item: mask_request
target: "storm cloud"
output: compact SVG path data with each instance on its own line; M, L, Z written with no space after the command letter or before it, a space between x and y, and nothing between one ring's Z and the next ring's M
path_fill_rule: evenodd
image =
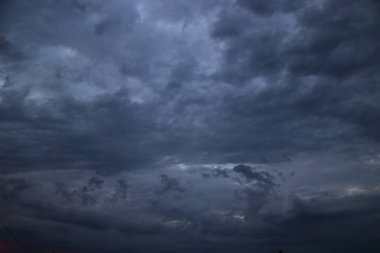
M0 232L0 249L23 250L21 245L34 252L147 252L153 248L157 252L276 252L281 247L286 252L379 252L380 196L380 85L380 4L374 0L315 0L311 1L293 0L197 0L191 1L101 0L7 0L0 2L0 218L18 238L17 243L6 229Z

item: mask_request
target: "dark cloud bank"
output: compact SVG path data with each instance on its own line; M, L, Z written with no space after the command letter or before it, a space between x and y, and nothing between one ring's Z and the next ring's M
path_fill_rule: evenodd
M6 0L0 3L0 218L18 239L19 244L3 226L0 233L0 252L24 252L22 246L31 252L274 252L281 248L286 252L379 252L380 226L380 2L375 0L311 0L217 0L172 1L126 0L101 1L97 0Z

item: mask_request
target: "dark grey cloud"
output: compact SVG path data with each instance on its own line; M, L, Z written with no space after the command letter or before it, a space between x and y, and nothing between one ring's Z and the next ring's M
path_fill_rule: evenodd
M161 175L160 174L161 182L161 186L162 186L160 191L161 193L170 192L183 192L184 190L179 185L179 184L178 180L169 176L165 174Z
M266 2L260 1L255 1L240 0L242 1L238 1L238 3L245 7L249 8L251 10L257 14L262 15L272 15L277 9L279 5L278 4L276 1L264 1Z
M268 185L273 185L273 183L272 178L270 174L265 172L261 172L261 173L254 171L254 169L249 166L245 165L238 165L233 168L234 171L243 175L246 179L248 181L257 180L255 181L261 182Z
M152 248L159 252L276 252L280 247L293 252L378 252L380 156L379 151L379 49L380 30L378 1L370 0L305 1L207 0L184 1L112 0L24 1L0 1L0 182L1 218L32 250L66 252L142 252ZM0 232L0 241L14 247L7 232Z
M371 224L378 219L377 211L379 206L378 195L372 196L348 197L334 200L316 199L309 201L294 199L294 209L289 213L289 217L283 220L279 221L279 231L278 235L281 236L285 243L294 244L288 246L290 250L297 252L305 251L309 247L305 245L301 245L297 243L299 238L313 246L309 248L311 252L320 252L321 250L334 251L342 250L349 252L354 252L363 247L368 251L375 252L377 249L376 241L378 237ZM291 231L283 228L292 226Z
M249 9L251 11L257 15L262 16L270 16L276 13L277 12L294 12L301 8L308 3L306 2L308 1L300 0L284 0L276 1L272 0L263 2L264 1L252 0L253 1L245 0L238 0L237 3L244 7Z
M112 197L112 199L116 201L120 199L121 200L126 199L128 191L128 185L126 181L122 179L120 179L117 181L117 185L115 187L114 193Z
M61 176L67 183L66 187L71 188L75 185L92 185L96 181L103 181L101 189L102 193L98 195L96 204L90 206L76 201L62 203L58 197L60 193L48 192L48 187L54 187L54 183L50 181L28 193L21 189L17 198L7 199L7 204L15 205L20 210L16 216L7 214L5 221L27 246L33 249L49 248L66 252L85 252L93 250L122 252L127 248L139 251L144 240L163 251L182 249L186 252L197 251L204 252L218 248L225 252L237 247L243 252L258 250L265 252L271 252L276 249L273 244L295 252L302 252L309 248L312 253L322 250L331 251L343 249L353 253L360 248L376 253L378 236L376 225L380 206L378 192L351 191L342 196L332 193L309 191L302 194L296 193L285 197L274 192L275 176L265 170L259 175L272 177L271 187L262 187L264 183L259 176L235 185L237 171L230 167L226 172L231 176L226 178L215 178L199 181L201 170L195 172L185 171L165 176L174 180L184 188L182 198L176 198L165 193L157 195L157 190L163 186L159 175L149 175L154 181L150 186L141 184L147 180L147 176L134 177L129 186L130 193L116 205L110 205L109 199L114 197L108 194L118 182L119 176L94 179L91 175L79 178L77 182L71 182L69 177ZM8 185L33 184L35 179L28 178L13 178L6 181ZM238 165L237 168L251 168L246 165ZM151 205L152 197L156 204ZM171 193L178 192L175 187ZM7 207L2 206L2 212ZM131 239L125 241L126 236Z
M86 184L79 187L73 188L70 189L64 182L59 181L55 183L55 192L57 196L62 197L64 201L68 204L73 203L78 203L79 205L90 206L94 206L97 202L98 195L101 191L103 186L104 180L97 177L91 177ZM111 199L116 199L119 197L123 196L123 190L119 188L124 186L118 181L115 192ZM121 183L123 181L120 179Z
M377 139L378 106L378 91L375 87L378 82L378 47L377 39L379 27L377 11L378 5L375 1L353 2L342 1L328 2L312 2L300 4L299 8L288 14L275 14L281 6L272 2L241 1L238 6L221 11L211 30L211 35L224 46L223 62L219 77L224 81L240 87L241 93L237 92L225 99L225 111L230 111L220 133L230 133L232 129L241 133L242 141L232 136L233 148L238 148L238 142L244 151L259 146L258 150L262 150L265 145L273 144L272 151L278 148L285 150L282 145L286 145L288 150L295 148L319 149L328 143L324 136L337 142L345 141L348 137ZM264 18L256 12L260 10L273 14ZM257 135L248 137L249 133ZM319 131L324 134L315 135ZM251 8L256 9L252 14Z
M4 179L0 180L1 193L1 197L3 200L16 199L24 192L29 190L34 187L33 186L32 184L22 179L10 178L8 179Z
M7 134L2 136L2 162L4 170L11 170L16 167L20 168L32 166L37 169L60 168L75 166L87 166L92 169L98 166L104 170L108 167L113 169L119 166L136 166L143 160L149 162L147 158L138 155L140 147L139 135L143 135L147 128L149 123L138 123L134 118L141 118L138 112L128 107L133 105L125 102L122 94L116 94L101 98L92 104L81 105L74 101L67 101L62 104L56 104L52 101L49 106L59 108L57 113L63 113L62 118L50 115L44 115L46 111L39 115L32 115L23 108L12 108L13 106L20 107L10 100L4 113L2 128ZM12 115L7 116L7 112L21 110L14 120ZM116 124L118 129L113 132L108 131ZM131 109L131 116L124 114ZM92 161L93 157L97 161Z

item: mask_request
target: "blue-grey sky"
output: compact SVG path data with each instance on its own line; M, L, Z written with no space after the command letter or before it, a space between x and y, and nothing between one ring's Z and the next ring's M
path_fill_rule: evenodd
M243 252L271 253L283 248L285 253L322 252L379 252L380 226L380 2L376 0L153 0L1 0L0 9L0 218L13 232L21 243L32 252L84 253L89 252ZM0 229L0 252L23 252L5 229Z

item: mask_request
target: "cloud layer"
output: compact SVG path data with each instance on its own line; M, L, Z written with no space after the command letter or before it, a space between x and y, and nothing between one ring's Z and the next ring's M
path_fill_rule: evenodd
M380 57L380 4L374 0L298 1L218 0L171 1L93 0L42 1L0 1L0 183L1 217L26 245L35 251L54 250L60 252L144 252L153 247L158 252L275 252L280 246L291 252L378 252L379 199ZM6 232L0 232L0 249L17 247Z

